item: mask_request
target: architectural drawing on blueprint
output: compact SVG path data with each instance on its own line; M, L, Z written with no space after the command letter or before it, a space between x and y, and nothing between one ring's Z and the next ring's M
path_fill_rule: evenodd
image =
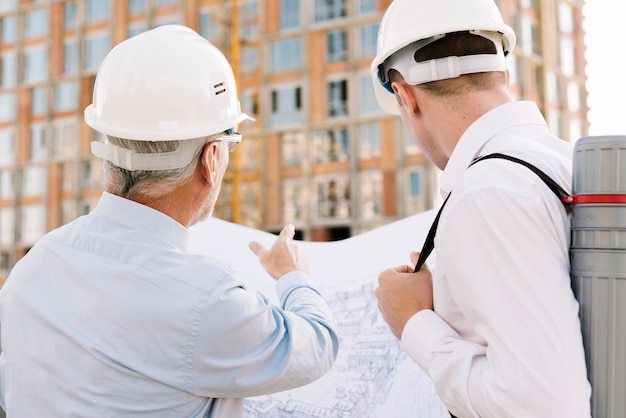
M373 294L374 284L368 283L327 291L326 297L337 318L341 343L339 354L334 367L328 374L312 384L290 391L248 399L245 403L245 417L249 418L352 417L356 418L379 417L450 417L435 394L431 382L400 348L399 342L389 330L379 314Z
M244 418L392 418L448 418L449 415L437 396L430 380L402 350L399 342L391 332L379 313L374 292L378 273L384 269L407 262L409 252L420 246L428 228L432 219L431 213L412 217L342 241L323 243L300 242L309 263L311 276L320 280L320 289L336 316L341 345L335 365L327 375L309 385L283 392L246 399L244 406ZM210 220L191 229L191 250L212 255L233 263L244 277L250 277L249 289L258 290L275 302L274 281L263 271L255 257L247 248L248 241L255 240L269 246L276 237L264 232L217 220ZM206 237L220 236L219 242Z

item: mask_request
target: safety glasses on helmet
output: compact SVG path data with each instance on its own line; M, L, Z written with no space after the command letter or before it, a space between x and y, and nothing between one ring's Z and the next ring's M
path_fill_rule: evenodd
M212 142L222 141L228 143L228 151L231 152L235 151L238 143L240 143L242 139L242 134L234 131L235 129L231 128L225 131L224 130L224 135L213 139Z

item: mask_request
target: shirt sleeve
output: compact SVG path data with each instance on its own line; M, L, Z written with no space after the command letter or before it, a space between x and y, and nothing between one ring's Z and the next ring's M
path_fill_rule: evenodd
M246 397L282 391L307 384L317 379L329 371L337 355L339 342L334 318L327 304L306 275L298 271L282 276L276 285L282 306L274 306L261 294L246 290L236 278L226 277L213 292L200 317L193 359L194 387L194 394L210 397Z
M448 207L437 234L437 266L433 279L435 287L448 294L439 307L435 296L435 311L422 311L408 321L402 336L402 345L409 354L432 378L439 395L454 415L472 417L552 417L557 416L588 417L589 386L587 381L577 304L570 287L567 242L559 233L558 223L563 221L563 214L556 203L550 210L541 199L532 199L506 191L483 190L466 195Z

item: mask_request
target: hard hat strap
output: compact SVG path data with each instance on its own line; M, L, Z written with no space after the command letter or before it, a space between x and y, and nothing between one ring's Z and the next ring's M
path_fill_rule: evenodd
M389 70L394 69L400 73L408 83L414 85L446 79L455 78L463 74L506 70L506 64L501 33L481 30L473 30L469 33L481 36L490 40L495 44L496 54L484 54L460 56L452 56L434 59L421 62L416 62L414 57L417 50L445 36L441 35L412 43L393 54L379 66L379 80L384 87L392 93L388 74Z
M184 167L189 164L200 147L207 141L207 137L179 141L179 147L174 151L162 153L138 153L129 149L121 147L108 142L91 141L91 150L94 155L110 162L116 166L131 171L146 170L146 171L178 169Z
M458 77L463 74L506 70L506 64L502 56L490 54L457 57L459 56L454 56L430 60L422 63L418 63L408 69L408 73L407 82L414 85L434 81Z

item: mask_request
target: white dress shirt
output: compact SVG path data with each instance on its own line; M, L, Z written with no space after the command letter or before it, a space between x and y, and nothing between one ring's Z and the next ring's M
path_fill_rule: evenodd
M432 379L439 395L451 412L460 417L575 418L590 416L590 387L587 377L577 303L570 286L569 263L570 221L561 202L536 174L524 166L505 160L485 160L467 168L476 157L497 152L517 157L536 165L567 190L571 190L572 146L550 134L539 110L533 102L512 102L493 109L470 126L459 141L442 175L440 182L442 196L451 196L441 216L435 242L436 265L433 272L433 290L435 311L420 311L409 320L402 335L402 346Z
M15 267L0 293L0 309L2 353L0 359L0 397L3 407L11 417L237 417L243 415L243 402L240 398L285 390L311 382L327 372L333 364L338 348L335 321L328 307L305 273L293 272L281 277L276 287L282 307L273 306L261 295L248 290L233 268L217 260L186 253L188 231L171 218L146 206L104 192L95 211L44 236Z

